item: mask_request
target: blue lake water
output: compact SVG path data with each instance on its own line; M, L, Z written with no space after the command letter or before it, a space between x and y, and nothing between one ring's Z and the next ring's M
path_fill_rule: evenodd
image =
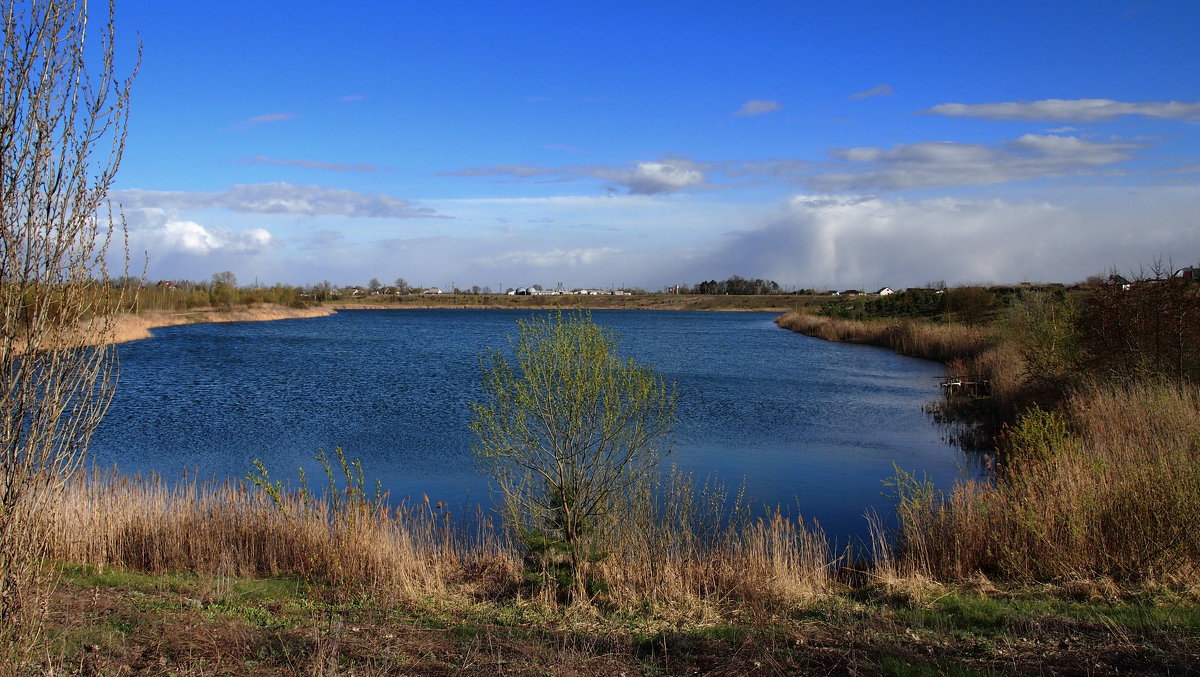
M487 479L478 472L470 450L469 402L481 399L479 357L489 346L503 349L529 311L473 310L402 310L394 311L346 311L324 318L247 323L194 325L156 329L152 339L119 345L120 379L117 394L91 448L91 461L129 473L154 471L171 480L193 470L202 476L244 477L258 458L280 477L294 477L298 465L315 471L312 454L340 446L398 499L407 496L444 500L464 515L491 500ZM825 342L776 328L773 313L593 311L593 319L619 332L622 353L652 367L678 385L679 399L674 451L667 461L702 477L712 474L731 486L745 481L749 498L814 518L843 543L866 535L866 511L891 512L893 502L881 495L883 480L893 475L893 463L945 487L978 471L956 448L947 444L921 407L936 397L941 366L872 347Z

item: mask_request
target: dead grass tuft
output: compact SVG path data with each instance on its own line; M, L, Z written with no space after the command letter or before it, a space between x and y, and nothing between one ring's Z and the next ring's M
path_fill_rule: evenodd
M922 500L901 508L901 558L917 569L943 580L963 581L980 571L1015 581L1114 581L1124 584L1167 579L1194 580L1200 558L1200 532L1193 527L1200 519L1200 469L1194 459L1200 448L1200 395L1192 389L1167 385L1093 386L1071 396L1065 404L1066 431L1050 415L1027 415L1014 429L1009 450L997 466L996 481L963 483L941 500Z

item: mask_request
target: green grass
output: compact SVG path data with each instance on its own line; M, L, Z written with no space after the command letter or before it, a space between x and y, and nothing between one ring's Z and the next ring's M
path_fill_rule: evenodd
M974 677L984 675L998 675L1006 673L1000 671L982 670L943 661L925 662L898 656L882 656L877 663L882 674L898 677Z
M1044 670L1070 672L1083 653L1110 672L1184 672L1195 668L1200 649L1200 603L1184 592L1153 588L1117 591L1108 598L1068 587L1004 587L988 592L947 586L926 597L867 593L839 595L786 612L748 608L732 600L709 610L703 617L670 617L653 608L620 611L552 609L521 599L484 600L453 594L403 601L365 597L343 600L291 578L233 578L174 573L151 574L73 565L62 569L57 625L49 626L45 652L63 667L100 657L101 674L118 674L138 664L139 656L151 654L162 672L131 674L303 674L320 671L331 656L342 670L400 669L406 674L440 674L470 667L477 673L557 674L565 670L581 675L746 673L823 674L853 665L866 674L913 675L985 675Z
M1139 633L1166 631L1200 632L1200 605L1172 596L1148 596L1109 601L1077 601L1042 592L1035 591L1001 596L990 596L969 592L952 592L924 606L908 607L886 607L900 620L912 626L946 632L956 632L987 637L1004 636L1016 628L1026 628L1035 623L1052 623Z

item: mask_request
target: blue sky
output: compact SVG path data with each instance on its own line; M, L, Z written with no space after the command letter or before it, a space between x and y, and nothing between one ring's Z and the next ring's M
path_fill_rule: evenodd
M963 3L771 2L437 3L355 2L336 9L324 2L175 2L119 1L116 22L128 59L139 36L145 53L134 89L128 145L111 197L124 207L133 251L147 253L150 279L202 279L229 269L243 282L365 284L371 277L445 287L542 285L661 287L739 274L799 287L900 287L945 282L1073 281L1115 267L1126 273L1157 258L1193 265L1200 255L1200 4L1189 1Z

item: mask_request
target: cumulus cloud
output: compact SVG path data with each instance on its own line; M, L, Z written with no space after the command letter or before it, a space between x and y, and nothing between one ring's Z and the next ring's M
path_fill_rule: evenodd
M753 99L744 103L738 110L734 112L734 115L743 117L756 116L780 110L783 106L778 101L761 99Z
M628 189L631 194L640 195L649 195L672 192L702 183L705 176L698 170L679 165L659 162L643 162L627 173L622 173L613 178Z
M294 119L299 116L292 113L276 113L253 117L242 121L234 125L233 129L242 130L250 128L259 125L285 121Z
M129 208L164 208L187 209L222 208L240 212L266 214L288 214L382 218L415 218L437 216L435 211L406 200L382 194L371 195L349 190L279 183L235 185L223 191L214 192L152 191L133 189L117 191L111 195L113 200Z
M886 84L881 84L866 90L853 94L850 98L854 100L858 100L882 96L891 96L894 92L893 86Z
M305 160L290 160L273 158L262 156L256 156L249 158L244 158L239 161L244 164L267 164L285 166L295 166L339 172L355 172L372 173L380 171L379 166L372 164L359 164L333 163Z
M1079 137L1027 134L1015 140L995 146L949 142L924 142L890 148L862 147L845 149L833 152L833 157L846 163L849 171L820 174L807 179L810 187L829 192L859 191L875 189L896 190L958 185L983 185L1065 175L1120 163L1132 158L1133 151L1145 145L1125 140L1093 141Z
M1124 102L1107 99L1046 99L1029 102L1013 102L973 104L953 103L938 104L922 113L952 117L964 117L995 120L1062 121L1089 122L1110 120L1125 116L1138 116L1169 119L1200 120L1200 102Z
M158 258L179 254L199 256L218 255L250 255L257 254L278 243L270 231L260 228L253 228L237 231L220 227L205 226L191 220L183 219L173 210L154 208L127 210L125 215L129 231L131 251L148 251Z

